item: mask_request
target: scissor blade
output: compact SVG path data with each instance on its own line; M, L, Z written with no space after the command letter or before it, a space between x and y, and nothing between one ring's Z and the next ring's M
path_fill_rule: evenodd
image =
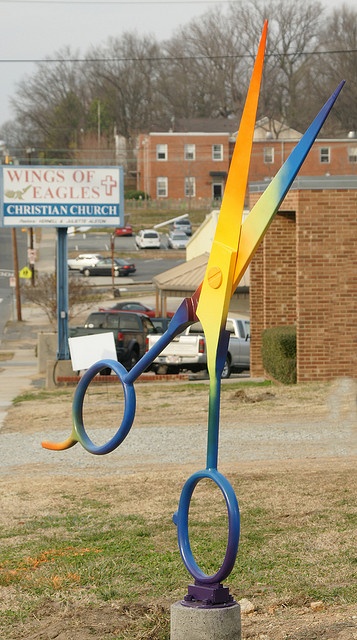
M254 206L242 225L238 257L235 269L232 294L235 290L266 231L280 206L325 121L345 82L342 81L324 105L272 181Z
M214 242L221 242L237 250L238 248L243 210L249 171L251 154L260 90L263 68L268 24L265 20L246 100L234 149L230 167L224 191Z
M216 230L197 308L197 315L202 324L206 338L209 371L213 367L218 345L220 331L225 323L231 296L232 284L236 259L238 250L244 204L257 109L263 68L267 29L267 20L264 25L255 63L232 159Z

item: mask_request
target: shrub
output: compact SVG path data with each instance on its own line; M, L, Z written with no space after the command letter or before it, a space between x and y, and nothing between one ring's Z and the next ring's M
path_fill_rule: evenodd
M262 335L262 358L265 371L276 380L285 384L295 384L297 379L296 368L296 326L285 326L273 327L265 330Z
M150 199L150 196L143 191L137 190L127 190L125 193L125 199L128 200L146 200Z
M21 288L23 294L26 300L40 307L46 314L51 324L57 323L57 281L55 273L44 273L42 274L36 274L35 284L34 288L30 283L25 283ZM81 278L69 274L68 281L68 293L69 319L73 318L76 314L88 308L92 304L95 297L93 293L93 289L89 283Z

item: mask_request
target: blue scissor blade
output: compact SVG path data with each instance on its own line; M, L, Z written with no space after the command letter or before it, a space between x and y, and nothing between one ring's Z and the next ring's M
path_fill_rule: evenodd
M197 321L196 310L201 288L201 284L191 298L184 298L171 320L167 329L145 354L141 358L128 373L126 377L126 383L134 382L140 374L144 372L155 359L177 335L184 331L190 325Z
M306 157L338 96L346 81L342 81L327 101L315 118L272 181L260 197L242 225L238 257L235 270L232 291L234 292L246 269L275 214L288 191Z

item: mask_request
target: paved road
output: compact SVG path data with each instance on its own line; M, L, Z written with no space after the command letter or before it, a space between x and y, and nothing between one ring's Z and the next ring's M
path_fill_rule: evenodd
M12 240L12 234L11 229L1 228L0 231L0 339L6 324L12 315L14 306L14 288L10 286L10 279L8 275L1 276L1 272L6 273L14 272L14 262ZM19 269L27 265L27 233L21 232L21 230L16 230L17 245Z
M149 258L143 258L143 254L135 247L134 237L119 237L115 239L115 253L122 253L125 258L125 252L135 252L135 256L131 257L137 268L136 273L130 277L134 282L143 281L151 281L154 276L180 264L185 261L185 252L182 250L182 257L172 257L169 249L167 252L167 257L162 257L162 250L159 258L157 250L152 250ZM105 233L81 233L68 237L68 252L94 253L98 253L110 251L110 235ZM101 281L111 284L111 277L105 278L94 277L93 284L101 284Z
M68 251L93 252L98 252L109 251L111 247L111 234L107 233L88 233L86 232L68 236ZM116 237L114 242L115 252L135 251L140 252L136 247L134 237L127 237ZM168 249L168 243L167 234L163 233L161 236L162 249ZM183 260L186 252L182 249Z

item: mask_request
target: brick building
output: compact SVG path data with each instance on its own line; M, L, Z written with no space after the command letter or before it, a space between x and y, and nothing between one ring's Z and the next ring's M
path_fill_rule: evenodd
M297 382L330 380L339 377L357 378L357 176L341 176L315 179L301 177L295 182L281 206L251 264L250 275L251 351L251 375L256 376L263 375L261 352L261 336L264 329L269 327L296 323L297 329ZM251 206L257 200L263 189L263 185L254 187L250 194Z
M178 121L175 131L141 134L138 139L137 150L137 189L144 191L153 199L195 199L220 200L223 194L237 133L234 127L235 119L198 119ZM302 136L300 132L287 127L278 122L263 118L256 123L250 166L249 182L267 181L273 178ZM317 139L299 172L299 176L357 175L357 140L355 132L350 132L345 139Z
M138 141L137 166L137 189L147 192L152 199L175 199L179 200L192 198L213 200L222 198L230 161L230 137L228 133L178 132L152 133L146 135L140 135Z
M313 145L299 172L299 176L328 176L357 175L357 139L352 137L341 139L326 139L318 138ZM250 182L269 180L274 177L300 139L300 135L297 139L276 139L254 140L251 161L249 178Z

